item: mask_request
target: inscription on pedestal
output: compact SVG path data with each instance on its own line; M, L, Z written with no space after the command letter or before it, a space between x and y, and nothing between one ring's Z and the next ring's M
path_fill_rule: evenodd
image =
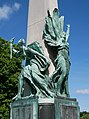
M33 119L33 110L32 106L27 106L23 107L17 107L13 108L12 114L12 116L13 114L12 119Z
M38 102L37 98L27 98L29 99L24 99L16 100L16 101L12 103L11 108L11 113L12 111L11 115L11 118L9 119L38 119Z
M67 98L59 97L55 100L55 119L80 119L79 114L79 110L78 101L77 103L76 99Z
M78 113L77 108L72 106L60 105L60 115L61 119L78 119Z

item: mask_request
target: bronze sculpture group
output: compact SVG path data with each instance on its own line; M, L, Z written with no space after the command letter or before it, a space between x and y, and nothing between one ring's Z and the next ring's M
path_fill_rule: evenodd
M56 7L53 12L53 16L51 16L49 11L46 12L48 12L48 16L45 19L45 26L43 32L43 39L46 47L49 53L49 56L54 65L55 69L55 70L51 76L49 76L48 69L50 65L50 63L46 56L45 57L44 52L40 44L36 41L26 47L25 48L24 41L22 38L18 43L20 48L20 51L16 51L16 50L12 48L14 52L15 52L18 54L23 54L26 60L26 64L24 68L22 70L19 76L18 94L12 99L17 99L22 97L23 89L23 84L24 80L29 80L30 90L30 96L37 96L40 98L47 97L51 97L62 96L69 97L68 82L68 77L70 68L69 53L69 45L68 40L70 29L70 25L67 25L67 30L65 33L63 29L64 22L64 18L62 15L60 18L58 10ZM12 44L12 41L11 42Z

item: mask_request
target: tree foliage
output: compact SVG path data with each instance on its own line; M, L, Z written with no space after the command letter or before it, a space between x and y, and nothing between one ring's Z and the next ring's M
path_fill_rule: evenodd
M83 111L85 112L81 112L80 115L80 119L89 119L89 112Z
M10 61L10 43L7 41L1 38L0 39L0 119L9 119L9 107L13 97L17 94L18 86L18 76L21 70L21 58L17 58L14 53L13 56L13 57ZM18 46L14 45L15 48L18 48L16 47Z

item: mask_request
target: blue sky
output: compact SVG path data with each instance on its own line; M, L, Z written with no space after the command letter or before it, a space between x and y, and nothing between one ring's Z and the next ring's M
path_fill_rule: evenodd
M72 25L71 26L71 31L69 39L70 49L70 56L71 66L69 78L69 86L70 94L72 98L77 98L78 101L80 106L81 111L85 111L83 110L89 111L89 29L88 31L89 27L89 0L58 0L59 4L60 14L64 16L65 18L65 25L68 24ZM21 38L24 38L26 41L27 30L27 26L28 8L28 0L0 0L0 37L2 37L7 40L9 40L13 37L15 37L16 38L15 43Z

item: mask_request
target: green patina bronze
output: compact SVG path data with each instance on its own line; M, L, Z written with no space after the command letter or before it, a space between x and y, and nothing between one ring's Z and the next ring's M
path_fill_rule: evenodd
M69 51L69 46L68 39L70 31L70 25L67 25L67 29L66 33L63 29L64 25L64 18L63 16L59 16L59 13L57 8L55 8L53 12L53 13L52 17L48 9L48 15L45 19L45 27L43 31L43 38L44 42L49 54L49 58L53 61L51 62L50 62L44 54L44 52L40 44L36 41L26 47L25 48L25 44L24 39L20 39L18 43L19 49L19 51L13 48L14 37L10 41L10 59L12 59L13 51L18 55L16 56L22 56L23 59L25 59L25 66L23 67L21 72L18 78L18 94L14 97L15 101L14 102L10 104L10 119L15 118L30 118L39 119L44 117L44 119L49 118L62 119L78 119L80 118L78 102L74 99L68 98L69 96L68 81L68 77L70 68ZM49 75L49 67L51 63L55 66L55 70L50 77ZM26 91L28 90L31 93L27 94L29 95L24 97L23 91ZM24 85L24 83L28 82L30 88L26 87ZM49 116L45 114L49 112ZM24 90L24 86L26 88L26 90Z
M48 49L49 54L52 61L55 67L55 71L53 73L51 77L51 80L54 86L54 92L55 92L57 96L65 96L69 97L68 84L68 77L70 68L69 53L69 45L68 40L70 29L70 25L67 25L67 30L65 33L63 30L64 22L64 18L62 15L60 18L58 10L56 7L53 12L53 16L51 16L49 11L48 10L48 15L45 19L45 27L43 31L43 38Z
M25 44L24 39L20 39L18 43L19 49L19 51L18 51L14 49L12 43L13 45L14 37L10 42L11 46L10 51L10 59L12 59L12 49L15 53L16 51L17 56L23 55L23 57L26 61L25 66L23 67L21 72L18 78L19 79L18 90L18 94L12 99L17 99L22 97L24 88L23 89L24 81L25 80L29 82L30 90L30 95L28 96L37 96L41 98L44 97L45 97L64 96L69 97L68 84L68 77L70 68L69 53L69 45L68 40L70 29L70 25L67 25L67 30L65 33L63 30L64 21L64 17L63 16L59 17L59 14L58 9L55 8L53 12L53 16L51 16L49 11L48 10L48 15L45 19L46 23L45 24L45 28L43 32L43 37L44 41L49 53L49 55L55 67L55 70L51 76L50 78L49 76L48 69L50 64L49 60L45 57L44 52L42 48L38 42L34 42L26 47L25 48Z
M23 90L24 90L23 88L24 80L28 80L29 81L30 89L31 89L30 92L31 95L29 96L37 96L41 98L44 97L53 97L54 93L53 94L50 90L51 84L50 86L49 78L47 74L48 68L50 64L50 63L46 57L45 58L43 50L42 48L38 42L34 42L26 47L24 45L24 40L22 39L20 39L18 43L18 45L20 49L20 51L18 51L13 48L12 48L15 53L16 51L17 56L24 55L24 56L26 59L26 64L23 68L18 78L19 79L18 90L18 94L12 99L16 99L21 98L22 93L23 95Z

